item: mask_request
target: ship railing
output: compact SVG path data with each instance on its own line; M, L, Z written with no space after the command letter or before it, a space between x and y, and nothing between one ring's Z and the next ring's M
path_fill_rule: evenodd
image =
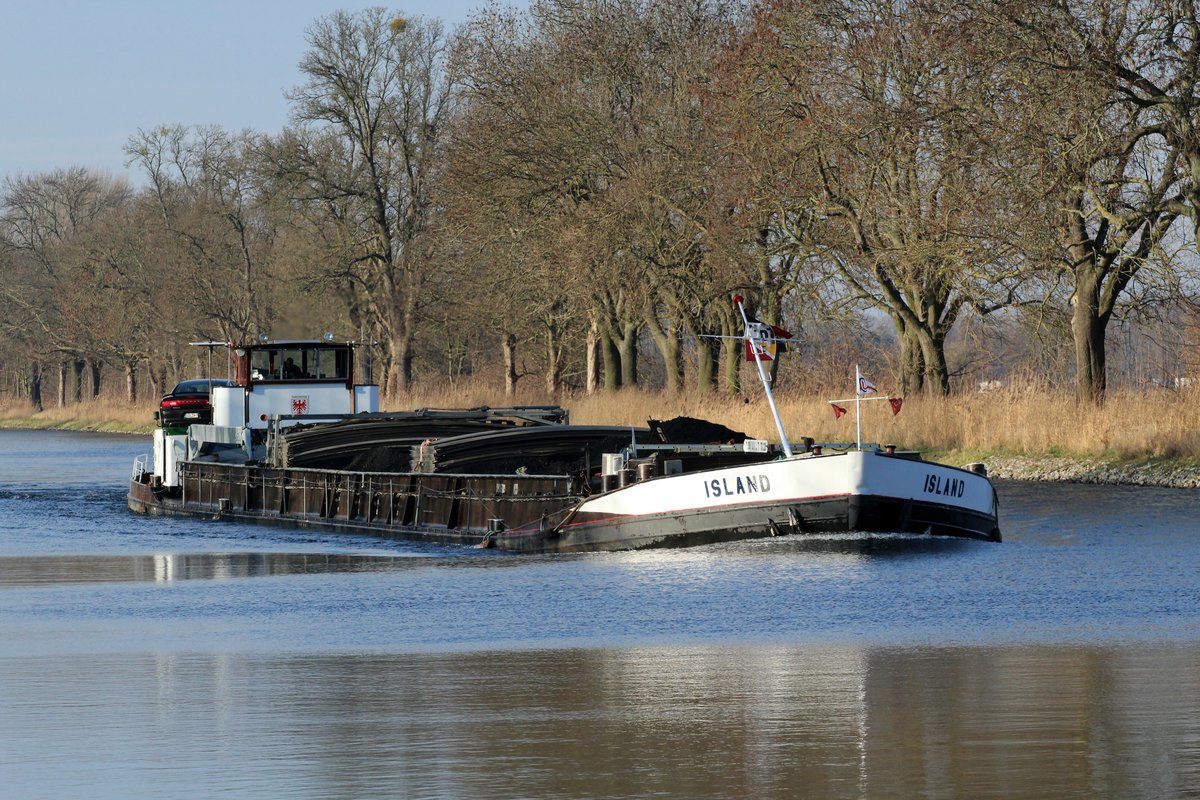
M211 463L186 462L182 468L183 489L186 500L204 507L221 508L222 501L232 504L233 510L386 525L439 524L449 528L484 528L487 518L508 516L497 508L535 510L515 514L524 523L551 508L583 499L575 489L575 478L565 475L498 475L406 473L365 473L305 468L250 468Z
M747 439L743 442L738 444L683 444L661 443L636 443L636 451L652 451L705 454L738 453L748 453L767 454L771 452L771 444L765 440Z
M131 479L137 479L147 471L146 469L149 457L148 454L141 454L136 456L133 462L131 475Z

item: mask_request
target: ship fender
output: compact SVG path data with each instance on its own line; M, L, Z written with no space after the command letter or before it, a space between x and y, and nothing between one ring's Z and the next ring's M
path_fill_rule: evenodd
M496 548L498 545L497 536L505 531L507 527L503 518L489 518L487 521L487 531L478 546L485 549Z

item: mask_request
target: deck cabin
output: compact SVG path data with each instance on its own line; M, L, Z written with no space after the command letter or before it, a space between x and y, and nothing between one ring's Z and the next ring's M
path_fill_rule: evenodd
M263 430L273 423L283 427L321 418L340 417L379 410L378 385L355 383L354 347L350 344L325 341L269 341L234 347L234 387L217 387L213 393L214 426Z
M333 342L329 336L324 340L260 341L254 344L232 345L234 385L213 387L211 398L213 412L211 425L192 424L185 434L171 434L160 427L154 431L153 470L162 486L178 486L178 470L185 461L222 461L253 462L263 460L267 451L267 432L308 422L329 421L380 410L378 385L356 383L354 344Z

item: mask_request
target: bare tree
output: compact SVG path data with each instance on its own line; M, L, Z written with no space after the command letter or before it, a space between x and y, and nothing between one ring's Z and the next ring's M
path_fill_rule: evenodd
M406 392L412 381L413 344L422 302L422 291L431 270L428 233L434 208L431 186L449 103L444 66L445 39L439 21L391 16L377 7L356 14L338 12L315 22L308 31L308 50L300 65L309 82L290 93L296 123L321 128L337 138L340 147L313 148L314 132L296 131L290 160L279 163L307 191L298 198L336 216L330 221L345 230L345 242L353 245L346 268L356 274L353 286L358 302L382 335L390 366L389 388ZM321 160L339 158L335 166Z
M587 257L561 252L559 260L587 278L592 300L569 309L578 330L588 330L592 366L602 363L606 388L629 385L638 381L638 341L647 330L662 359L667 390L680 390L685 372L684 345L714 324L708 306L748 278L733 246L713 239L711 169L718 143L710 136L702 102L709 71L732 27L737 7L721 2L568 2L545 0L533 4L525 14L491 8L476 16L458 41L454 63L463 100L461 115L471 123L459 128L451 169L469 169L475 189L484 194L507 193L529 225L557 224L565 234L561 240L586 249ZM705 367L700 385L709 388L713 371Z
M142 167L150 181L149 192L158 209L158 222L173 245L170 268L185 283L194 299L205 329L183 330L184 335L216 337L224 341L239 341L268 328L272 316L268 303L272 292L263 290L271 278L266 266L273 243L274 227L266 218L265 202L257 173L256 136L248 132L234 136L217 127L203 127L190 130L180 126L166 126L150 130L139 130L125 148L133 162Z
M87 327L72 330L63 315L71 311L72 296L80 281L77 263L68 256L74 239L126 205L132 193L127 185L77 166L44 174L4 179L0 224L0 248L4 253L5 278L0 284L4 313L0 320L7 336L21 343L33 366L34 388L39 388L44 360L71 361L76 369L76 399L82 398L82 382L85 366L92 377L92 395L99 393L99 350Z
M1200 114L1200 27L1194 2L1089 0L1078 2L981 4L994 52L1003 54L1008 80L1022 101L1023 114L1014 121L1019 137L1010 141L1012 157L1038 165L1037 178L1031 185L1042 194L1048 224L1058 235L1059 268L1070 281L1069 313L1075 349L1076 387L1080 400L1102 402L1107 389L1106 331L1123 303L1153 275L1147 266L1165 260L1164 247L1182 214L1199 221L1196 186L1200 185L1200 150L1195 133Z
M892 319L900 346L903 391L949 391L945 339L965 307L991 308L995 287L1009 280L1007 261L1014 246L996 217L1004 213L1006 186L989 174L985 132L996 122L989 64L959 52L958 41L969 18L934 4L847 0L802 4L784 1L763 6L740 57L743 91L764 119L748 126L750 166L762 169L752 206L769 213L767 239L807 261L832 267L852 298L869 303Z

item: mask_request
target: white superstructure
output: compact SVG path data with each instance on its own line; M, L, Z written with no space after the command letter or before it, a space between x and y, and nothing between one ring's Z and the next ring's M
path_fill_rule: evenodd
M380 410L378 385L355 382L354 345L329 341L263 341L249 345L231 345L234 385L214 387L210 398L213 412L211 425L191 425L186 434L169 434L161 428L155 429L153 449L153 474L162 486L177 487L179 466L186 461L256 461L265 457L266 431L310 422L329 421Z

